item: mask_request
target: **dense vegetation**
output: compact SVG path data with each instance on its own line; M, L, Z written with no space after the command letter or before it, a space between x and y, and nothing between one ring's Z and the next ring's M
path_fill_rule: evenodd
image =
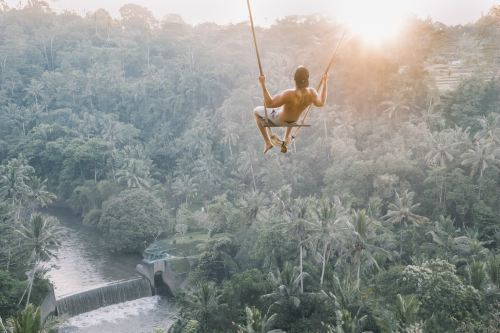
M101 10L83 17L70 13L54 14L43 1L31 1L24 9L10 9L0 0L0 303L0 317L5 318L23 307L19 299L38 303L46 285L41 267L58 245L56 220L32 213L58 199L108 236L111 251L142 251L153 239L204 230L213 238L206 244L192 279L192 288L177 296L181 315L172 332L265 332L275 329L291 332L494 332L500 324L500 94L499 70L500 8L495 8L474 25L451 27L414 19L401 39L382 49L367 49L355 37L344 43L331 76L328 107L313 112L311 129L303 130L287 156L276 151L261 157L261 142L250 111L261 102L254 57L247 24L220 26L206 23L192 27L173 14L157 21L147 9L134 5L123 6L118 20ZM321 17L290 17L259 33L270 90L289 88L294 67L304 63L318 79L343 28ZM440 92L426 67L444 61L459 60L477 69L453 91ZM476 46L473 51L461 44L472 39Z

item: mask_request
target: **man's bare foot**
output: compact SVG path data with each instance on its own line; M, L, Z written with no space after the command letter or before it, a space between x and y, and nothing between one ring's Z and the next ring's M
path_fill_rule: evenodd
M276 134L272 134L270 138L272 143L273 143L273 145L277 146L281 146L283 142L282 142Z
M270 143L266 143L265 149L264 149L263 153L266 154L269 150L273 148L273 145Z
M283 153L287 153L288 151L288 147L287 142L283 141L282 145L281 146L281 152Z

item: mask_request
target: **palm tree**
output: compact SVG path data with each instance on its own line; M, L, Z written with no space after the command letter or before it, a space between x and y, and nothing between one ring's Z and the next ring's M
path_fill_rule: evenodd
M41 317L41 310L39 307L35 307L30 303L24 310L20 312L15 316L7 321L7 325L8 331L4 326L5 333L51 333L56 332L55 326L56 322L49 320L45 322L42 322Z
M419 224L426 222L426 218L422 216L415 214L413 211L421 205L418 203L413 204L415 193L405 190L401 196L399 194L396 190L395 195L395 202L389 204L388 210L386 214L383 218L387 221L394 225L399 225L401 229L400 230L400 252L399 254L401 258L402 253L403 239L403 231L406 226L408 222Z
M353 249L353 261L356 265L356 287L359 288L360 284L360 277L361 265L367 262L378 269L380 269L376 259L375 260L374 254L381 253L388 255L387 251L373 244L373 239L376 237L374 227L376 226L376 222L368 217L365 210L352 211L352 219L355 231Z
M432 145L430 151L426 154L425 159L430 166L435 166L446 167L448 163L453 161L456 148L459 143L454 140L454 135L447 131L437 132L431 136Z
M420 302L416 298L414 295L404 296L397 294L397 302L396 315L399 323L398 325L401 330L405 331L404 329L409 326L416 323L418 318L418 314L420 306Z
M176 177L174 182L172 184L172 189L177 196L185 198L185 202L187 205L189 198L194 197L198 189L197 185L194 181L194 179L187 174L183 174L183 175Z
M60 238L61 232L59 228L57 219L53 217L46 217L39 214L33 214L28 224L21 224L16 232L20 234L25 243L24 244L25 248L31 253L30 258L30 263L33 267L29 275L28 296L27 294L26 306L28 306L32 288L36 273L39 269L42 262L47 261L56 256L55 251L60 245ZM24 296L24 293L21 300Z
M490 257L487 262L487 271L491 282L498 288L500 288L500 257L499 255L495 255Z
M213 319L218 313L220 304L219 304L221 296L219 291L214 283L210 282L202 282L191 292L187 296L184 300L185 304L184 305L189 311L200 323L202 332L209 332L209 319Z
M291 303L296 309L300 304L299 294L301 294L300 285L303 276L307 276L307 273L300 273L298 269L288 262L286 262L282 270L277 269L273 272L269 272L268 279L275 288L275 291L269 294L263 295L262 298L269 298L274 301L268 312L270 311L272 306L274 305L282 305Z
M300 289L302 294L304 290L303 277L304 277L303 270L303 263L304 247L308 240L308 230L313 226L312 223L307 220L310 203L310 199L298 198L292 201L292 205L285 205L285 221L277 225L278 227L297 241L299 249ZM286 202L280 199L282 205Z
M0 333L8 333L8 332L3 323L3 321L0 315L0 328L2 328L2 332Z
M489 144L483 140L479 140L473 149L470 149L461 156L462 160L462 165L470 168L470 176L472 177L479 172L479 178L482 178L484 172L490 165L494 165L499 163L497 157L500 152L500 150L494 146L496 145Z
M226 122L225 125L222 130L223 130L223 135L222 142L228 146L230 152L230 156L233 156L232 146L236 145L239 139L239 135L237 133L237 128L238 128L236 124L232 122Z
M393 224L404 224L408 222L411 222L419 224L423 223L426 219L423 217L412 212L421 205L418 203L413 204L415 193L405 190L401 196L399 194L396 190L395 195L395 202L389 204L388 210L386 214L383 218L387 221Z
M256 184L256 180L253 163L256 159L255 153L254 152L249 150L246 150L241 152L237 164L238 162L238 172L242 175L244 176L250 173L252 178L253 190L257 192Z
M246 317L246 325L237 325L238 333L284 333L284 331L277 329L272 329L277 317L277 314L274 314L269 317L266 315L263 317L260 311L256 308L245 307Z
M491 166L495 166L500 164L500 160L498 158L500 155L500 148L497 148L497 145L488 143L483 140L479 140L473 149L470 149L461 156L462 160L462 165L470 168L470 176L473 177L479 172L479 181L478 198L481 198L481 180L483 176L485 170Z
M403 112L407 112L411 109L410 108L402 98L401 96L394 100L381 102L380 106L383 108L382 112L387 115L388 118L394 121L397 121L399 113Z
M26 89L27 94L33 97L35 101L35 105L38 110L39 101L39 97L43 89L43 85L41 82L34 79L30 82L30 83L28 87Z
M10 201L10 202L14 207L16 211L15 218L16 216L16 221L20 219L21 208L22 204L32 193L29 183L34 174L34 169L30 166L27 163L24 159L12 159L5 165L0 167L0 196Z
M337 197L334 203L327 199L320 200L314 210L315 220L313 241L315 241L321 249L321 267L320 286L322 286L324 281L325 269L328 263L333 246L334 243L338 244L342 242L345 237L346 232L349 232L353 229L348 217L347 210L342 205L339 199Z
M337 324L335 328L328 331L329 332L361 332L367 317L366 315L362 315L364 308L363 302L361 300L361 295L359 290L351 280L347 277L341 281L338 276L334 276L333 279L332 291L326 292L322 291L325 296L334 301L336 309Z
M118 181L125 184L129 188L149 188L151 185L150 167L148 162L141 159L127 158L124 165L122 169L118 170L116 174Z
M30 178L29 183L31 190L29 196L29 200L36 206L46 207L53 202L57 198L55 194L47 190L47 185L46 187L47 180L41 181L37 176L33 175Z
M484 140L489 143L493 143L500 144L500 114L491 113L486 118L484 116L478 119L481 129L475 134L474 139L479 140Z

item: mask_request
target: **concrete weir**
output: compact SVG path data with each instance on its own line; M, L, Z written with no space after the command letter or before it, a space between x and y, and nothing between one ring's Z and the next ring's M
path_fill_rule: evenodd
M56 304L57 314L73 316L101 308L107 306L128 301L139 299L139 298L152 296L152 290L149 281L143 278L131 279L133 280L118 281L101 287L75 294L65 296L57 300Z

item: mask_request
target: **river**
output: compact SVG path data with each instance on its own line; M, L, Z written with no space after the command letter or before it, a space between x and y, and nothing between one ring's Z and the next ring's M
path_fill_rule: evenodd
M48 263L50 270L47 275L54 285L56 298L66 295L92 289L114 281L133 278L139 276L134 267L141 261L141 257L137 255L116 255L106 250L104 245L105 241L104 237L93 228L82 225L81 219L74 215L70 210L62 208L49 208L44 213L57 217L61 225L63 237L57 256ZM174 307L169 301L160 297L154 296L114 305L100 309L70 318L60 327L60 333L102 333L106 332L127 333L152 333L156 328L167 329L171 324L175 313Z

